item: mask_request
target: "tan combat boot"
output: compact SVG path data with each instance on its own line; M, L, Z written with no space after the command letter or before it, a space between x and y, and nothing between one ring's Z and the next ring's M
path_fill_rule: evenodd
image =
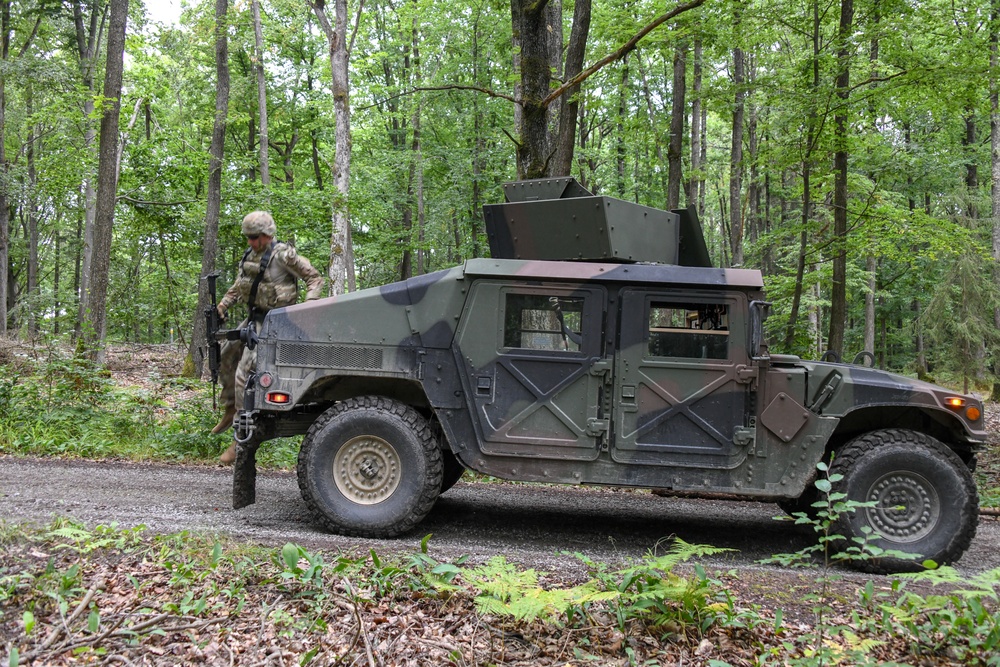
M232 426L236 411L235 406L229 406L226 410L219 422L211 431L214 434L221 433L228 429Z
M231 465L234 463L236 456L236 448L237 444L234 440L230 445L224 453L220 455L219 460L221 464L226 465Z

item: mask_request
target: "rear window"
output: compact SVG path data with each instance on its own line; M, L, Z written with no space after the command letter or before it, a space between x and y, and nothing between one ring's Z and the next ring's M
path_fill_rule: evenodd
M649 307L649 324L648 355L654 357L665 357L705 359L726 359L728 355L730 333L729 326L728 307L724 304L654 302Z

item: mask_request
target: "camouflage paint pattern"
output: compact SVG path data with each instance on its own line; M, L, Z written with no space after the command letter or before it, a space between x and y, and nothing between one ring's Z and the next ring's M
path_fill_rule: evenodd
M761 277L758 271L647 264L477 259L458 267L383 287L273 310L264 321L258 355L258 374L267 372L273 381L267 392L287 392L288 404L269 404L263 391L255 392L259 421L316 410L353 395L376 394L397 398L436 416L442 427L444 443L466 467L494 476L517 480L655 487L703 495L721 493L760 498L797 497L815 475L815 465L831 445L871 428L904 427L927 431L967 457L986 439L982 418L972 421L943 402L954 392L886 372L854 366L804 361L785 355L753 354L750 343L750 304L763 298ZM666 334L702 339L720 338L721 359L650 355L650 307L703 304L727 313L725 325L712 332L670 330ZM525 303L560 303L572 308L576 329L562 336L561 349L533 349L509 345L510 307L520 299ZM558 331L531 334L549 341L561 339ZM982 406L969 396L965 406Z

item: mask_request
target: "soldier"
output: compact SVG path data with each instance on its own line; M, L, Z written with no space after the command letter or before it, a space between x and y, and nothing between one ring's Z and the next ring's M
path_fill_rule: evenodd
M255 331L259 331L264 316L270 309L291 305L297 301L298 293L297 278L306 283L306 300L318 299L321 295L325 280L305 257L299 256L294 247L275 239L276 225L270 213L263 211L254 211L247 215L242 221L242 233L246 236L249 247L241 260L237 279L217 305L220 317L224 318L229 307L238 302L248 303L249 316L238 328L249 326L251 319ZM246 381L256 362L256 350L247 348L241 341L226 341L222 345L220 361L221 402L225 409L223 417L211 432L220 433L231 427L236 413L236 406L242 405ZM220 457L220 462L229 465L235 460L235 440Z

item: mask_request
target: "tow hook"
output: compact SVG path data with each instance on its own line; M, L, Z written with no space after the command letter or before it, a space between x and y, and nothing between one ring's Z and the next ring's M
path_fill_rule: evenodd
M234 439L241 444L248 442L253 436L256 429L255 418L258 412L257 410L248 411L242 410L237 413L234 422L234 428L235 432Z

